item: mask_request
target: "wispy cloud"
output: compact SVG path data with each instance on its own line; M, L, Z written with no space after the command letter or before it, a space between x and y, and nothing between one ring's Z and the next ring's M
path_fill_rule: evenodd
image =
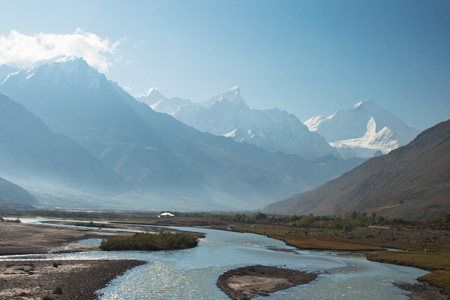
M117 52L117 46L126 39L123 39L112 43L109 39L103 39L93 33L85 32L80 29L78 29L72 34L40 33L31 36L20 33L13 29L8 36L4 36L0 35L0 64L5 63L14 63L24 65L30 65L38 61L45 60L61 56L74 56L83 57L89 65L96 68L101 72L106 72L113 62L119 60L120 56Z

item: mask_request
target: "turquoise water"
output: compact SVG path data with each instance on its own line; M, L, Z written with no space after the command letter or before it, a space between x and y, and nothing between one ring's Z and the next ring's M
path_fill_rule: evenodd
M226 295L217 288L215 283L220 274L230 269L255 264L271 265L319 273L317 279L311 283L275 293L261 299L353 299L357 300L368 299L408 299L407 293L394 286L394 282L415 282L415 278L424 275L426 271L414 268L371 262L363 258L336 252L322 251L297 251L282 242L258 235L229 232L194 228L189 230L205 232L207 237L202 239L196 248L176 251L146 252L135 251L121 252L95 252L49 255L48 258L69 259L137 259L147 261L148 263L128 271L114 280L106 288L98 291L101 300L126 299L229 299ZM295 250L298 254L268 250L273 247Z

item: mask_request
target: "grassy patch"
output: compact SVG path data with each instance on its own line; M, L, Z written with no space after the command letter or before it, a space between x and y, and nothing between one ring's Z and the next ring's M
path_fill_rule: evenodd
M425 281L429 283L439 287L448 295L450 295L450 271L442 270L437 270L418 278L418 280L423 281Z
M143 233L137 233L132 236L110 238L101 242L100 249L107 251L134 250L152 251L163 250L170 250L192 248L198 244L198 239L192 235L180 233L170 233L161 231L157 234Z
M354 251L359 251L380 250L384 248L376 246L362 244L356 243L335 241L329 240L323 240L303 238L298 237L278 236L269 236L283 241L287 244L301 249L329 250Z
M418 279L429 283L439 287L448 295L450 295L450 246L444 246L437 252L409 251L401 251L397 252L387 251L380 252L368 255L368 259L373 261L397 264L410 266L428 270L432 272L419 278Z
M332 250L352 251L382 250L383 248L368 241L351 240L340 238L337 234L338 230L304 229L280 226L270 225L260 226L239 226L233 227L233 231L244 232L248 232L265 235L272 238L284 241L287 244L300 249Z

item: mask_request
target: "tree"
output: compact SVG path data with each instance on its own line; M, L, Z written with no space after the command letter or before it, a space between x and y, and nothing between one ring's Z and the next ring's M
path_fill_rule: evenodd
M255 215L255 219L258 220L262 220L267 218L267 215L263 213L259 212Z
M450 212L446 214L442 217L442 221L445 223L450 223Z

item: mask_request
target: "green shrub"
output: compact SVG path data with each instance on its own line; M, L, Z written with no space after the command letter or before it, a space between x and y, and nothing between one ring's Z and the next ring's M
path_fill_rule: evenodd
M107 251L134 250L154 251L161 250L183 249L195 247L198 243L198 239L192 235L181 233L171 233L162 231L157 234L145 233L137 233L132 236L110 238L101 242L100 249Z

